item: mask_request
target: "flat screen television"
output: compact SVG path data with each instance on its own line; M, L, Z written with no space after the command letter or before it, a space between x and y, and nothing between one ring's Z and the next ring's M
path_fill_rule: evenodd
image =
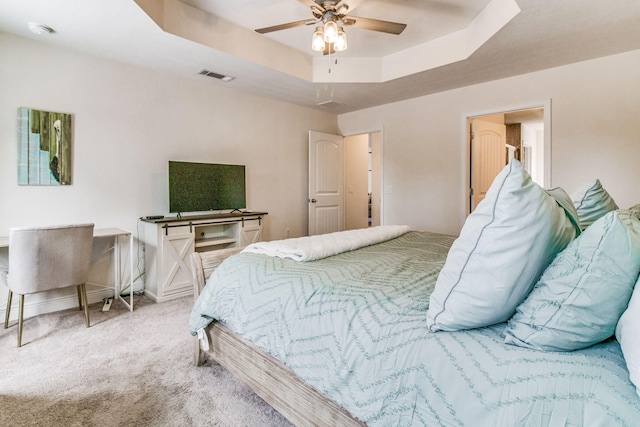
M198 212L216 210L243 210L246 206L245 165L239 165L204 163L169 161L168 171L169 189L169 209L171 213Z

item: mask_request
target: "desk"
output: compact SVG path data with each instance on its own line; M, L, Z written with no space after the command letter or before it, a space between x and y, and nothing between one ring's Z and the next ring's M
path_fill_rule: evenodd
M131 311L133 311L133 257L133 235L130 231L119 228L99 228L94 230L93 237L96 239L110 238L113 242L113 246L107 251L113 251L114 263L114 298L119 300ZM129 261L131 272L129 280L129 299L128 303L121 295L122 279L120 241L121 238L127 238L129 249ZM0 248L9 248L9 236L0 236Z

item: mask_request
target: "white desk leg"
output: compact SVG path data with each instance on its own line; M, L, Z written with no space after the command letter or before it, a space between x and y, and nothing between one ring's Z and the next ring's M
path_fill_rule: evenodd
M118 235L114 237L114 271L115 279L114 283L115 291L114 299L119 299L121 291L121 280L120 243L120 236Z
M130 267L131 271L129 293L130 291L130 302L127 302L121 295L121 278L122 270L121 272L120 247L120 235L115 237L116 241L115 243L114 256L115 260L114 271L116 272L115 287L116 293L115 297L123 303L131 311L133 311L133 255L132 251L133 245L133 234L129 232L129 249Z
M129 233L129 256L130 274L129 278L130 294L130 303L129 307L130 311L133 311L133 302L134 290L133 286L134 278L134 266L133 261L134 263L133 248L133 233Z

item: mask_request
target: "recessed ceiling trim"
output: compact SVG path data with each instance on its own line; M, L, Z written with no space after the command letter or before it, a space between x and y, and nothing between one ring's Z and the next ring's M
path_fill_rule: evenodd
M311 56L271 40L210 13L177 0L156 0L162 4L161 14L156 1L151 8L147 0L135 0L138 5L166 32L234 56L313 83L379 83L414 74L466 59L508 23L521 10L514 0L491 0L472 22L464 29L384 57L362 58L331 56ZM336 57L339 63L334 64Z
M310 81L312 77L311 57L289 47L273 41L254 32L241 27L212 14L177 0L135 0L136 4L165 32L219 51L287 74L292 76ZM159 2L163 12L159 12Z
M390 80L456 62L466 59L489 40L521 11L515 0L492 0L474 20L464 29L439 38L432 41L385 57L383 61L383 81Z
M464 29L378 59L379 64L375 65L370 58L339 58L337 66L332 67L329 74L326 58L318 57L314 58L314 82L373 83L384 82L446 65L466 59L491 38L521 11L514 0L492 0L472 22ZM379 68L373 71L374 66Z

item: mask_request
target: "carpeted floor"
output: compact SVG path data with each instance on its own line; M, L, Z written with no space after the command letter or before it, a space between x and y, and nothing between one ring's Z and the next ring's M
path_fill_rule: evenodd
M200 367L193 366L192 343L187 324L192 298L184 298L158 304L141 295L134 299L135 312L128 312L120 302L114 302L110 311L103 314L101 304L90 307L92 327L86 328L81 310L69 310L25 319L22 348L16 348L17 325L5 330L0 328L0 426L287 426L291 424L220 366L207 363Z

